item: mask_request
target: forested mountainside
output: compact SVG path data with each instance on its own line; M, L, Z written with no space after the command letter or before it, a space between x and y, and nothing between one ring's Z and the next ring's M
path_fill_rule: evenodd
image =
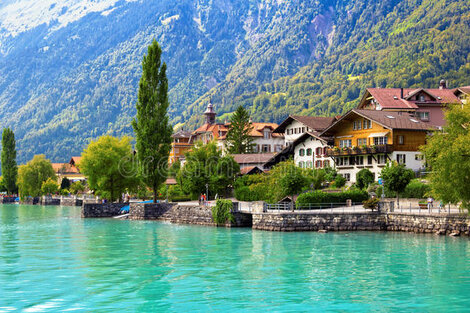
M170 115L174 125L192 127L200 122L200 114L211 97L220 119L224 119L237 105L242 104L251 110L254 121L279 121L289 113L336 115L354 105L363 90L370 86L436 86L441 78L447 79L452 86L470 85L470 3L466 1L422 0L341 1L337 0L185 0L181 1L121 0L7 0L0 3L0 122L2 127L11 126L16 132L20 163L29 159L35 154L44 153L54 161L62 161L72 155L79 154L90 139L105 133L117 135L132 134L130 122L135 112L135 104L142 57L152 39L157 39L164 50L163 58L167 62L171 104Z

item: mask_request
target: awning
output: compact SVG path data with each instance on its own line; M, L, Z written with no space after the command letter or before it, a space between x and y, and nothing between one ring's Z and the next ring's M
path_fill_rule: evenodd
M368 136L369 137L384 137L388 135L390 133L388 132L383 132L379 133L373 133Z

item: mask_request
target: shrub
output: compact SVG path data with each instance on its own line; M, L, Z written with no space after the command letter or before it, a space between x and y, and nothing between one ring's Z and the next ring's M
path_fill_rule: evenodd
M374 177L375 179L374 173L373 173L368 169L361 169L356 175L356 184L359 189L363 189L367 187L372 183L374 182Z
M335 179L333 183L333 186L336 188L343 188L341 187L345 186L346 182L346 178L345 178L341 175L336 175Z
M250 190L251 189L247 186L242 186L235 189L235 197L237 200L244 201L257 201L256 196L254 192Z
M233 221L234 220L233 216L231 212L233 205L232 201L228 200L218 199L220 200L217 200L216 204L217 205L212 208L212 218L214 222L218 225L222 225L229 221Z
M404 191L401 196L404 198L419 198L417 199L425 198L430 191L431 190L430 186L417 180L412 180L406 187Z
M179 202L188 201L192 200L190 195L173 195L175 196L170 196L170 201L173 202Z
M364 200L363 202L363 206L365 209L369 209L373 211L377 209L378 208L379 200L378 198L371 198L367 200Z
M302 194L297 198L297 204L303 205L313 203L341 203L346 202L346 200L350 199L354 202L361 202L368 199L368 195L366 191L356 190L352 190L344 192L336 193L328 193L320 191L316 191Z
M67 189L61 189L60 191L60 195L64 196L68 196L69 192L69 190Z

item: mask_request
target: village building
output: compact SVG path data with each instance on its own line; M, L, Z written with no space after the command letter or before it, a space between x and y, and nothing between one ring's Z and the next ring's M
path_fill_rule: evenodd
M348 182L352 183L356 182L356 175L360 170L365 168L374 173L377 180L383 167L390 161L396 161L417 172L424 170L424 159L418 148L426 143L426 135L437 128L427 123L423 122L406 112L399 112L353 109L344 115L336 122L321 133L321 137L332 137L334 148L327 148L327 155L333 159L338 173L345 177Z
M442 80L439 85L439 88L432 89L426 88L367 88L357 108L358 109L374 110L394 112L400 111L410 113L417 119L435 126L441 127L445 125L444 114L444 109L452 104L457 104L461 103L461 99L456 94L456 89L448 89L446 81Z
M331 143L332 145L331 138L320 137L318 133L306 132L297 139L292 143L294 154L294 161L297 166L301 168L318 169L330 167L334 167L334 161L327 153L328 148Z
M172 135L172 139L171 148L169 156L169 164L172 164L177 161L183 161L184 157L186 152L191 149L192 145L190 142L191 135L193 135L188 131L180 130Z
M190 139L190 145L200 141L205 144L213 140L217 141L217 145L222 152L225 153L227 146L226 137L230 127L230 123L216 123L215 119L216 114L211 103L209 103L205 112L204 112L206 123L193 132ZM273 133L274 130L279 126L275 123L267 123L251 122L252 130L250 134L253 140L253 153L272 153L281 151L284 146L284 138L283 134Z
M238 163L240 167L240 171L242 175L249 174L260 173L266 171L265 165L267 161L273 157L274 153L255 153L253 154L233 154L232 156L237 164Z
M51 163L58 180L59 185L65 177L72 182L79 181L85 181L86 179L84 175L80 171L78 166L81 160L81 157L72 157L68 163Z
M285 142L285 147L292 143L301 136L307 132L321 132L328 127L334 122L336 121L336 117L328 117L306 116L299 116L289 115L272 133L281 134L284 136Z
M460 87L455 89L454 93L459 99L462 103L462 104L466 104L469 102L470 98L470 86L463 86L465 87Z

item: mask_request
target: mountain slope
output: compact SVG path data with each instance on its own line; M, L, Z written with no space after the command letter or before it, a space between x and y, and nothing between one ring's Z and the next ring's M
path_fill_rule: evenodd
M210 95L215 103L225 103L242 104L251 108L251 112L255 119L273 119L278 122L288 114L315 114L334 115L339 114L353 107L366 87L437 87L439 81L444 78L454 87L470 84L470 1L425 0L419 1L372 1L356 0L345 3L338 2L334 10L334 36L324 57L302 68L294 75L285 77L268 84L259 84L239 92L229 84L223 83L194 103L190 109L201 111ZM219 113L229 112L233 110L233 105L218 106Z
M90 139L105 133L117 135L132 134L130 122L133 117L142 57L152 39L157 39L163 48L163 58L167 62L170 88L170 116L175 125L195 126L201 121L200 116L211 97L222 121L239 103L249 108L255 120L278 121L292 113L335 115L353 106L364 89L371 86L436 86L441 77L447 79L451 85L470 85L470 5L469 1L417 0L342 1L338 0L199 0L195 1L105 0L8 0L0 2L0 127L12 126L17 136L20 163L39 153L44 153L54 161L61 161L81 152Z

